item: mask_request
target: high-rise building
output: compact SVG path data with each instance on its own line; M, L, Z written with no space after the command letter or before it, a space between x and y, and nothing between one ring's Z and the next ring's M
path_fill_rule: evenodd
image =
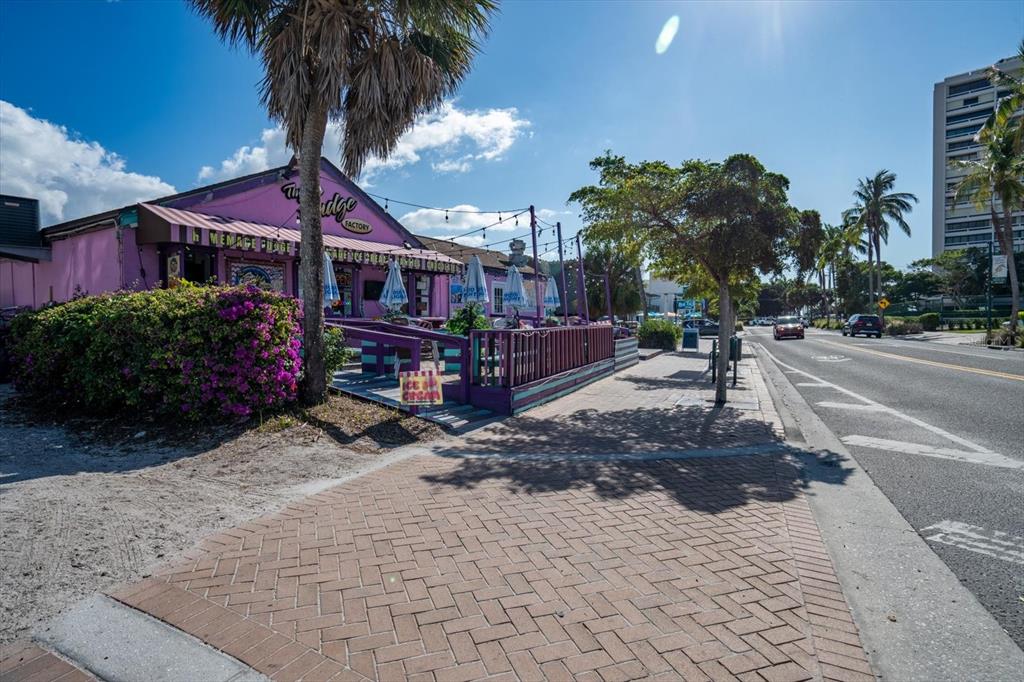
M932 251L935 256L945 250L985 246L995 238L989 209L979 210L969 201L962 200L954 205L955 187L967 171L953 167L951 162L957 160L974 160L980 158L980 145L975 142L975 136L993 110L997 99L1008 93L1004 88L996 89L988 78L986 68L948 77L935 85L933 116L933 184ZM1024 250L1024 210L1013 213L1014 252ZM1023 66L1018 56L1001 60L996 64L1000 70L1015 73ZM997 201L997 210L1001 216L1001 206ZM997 242L993 249L1000 251Z

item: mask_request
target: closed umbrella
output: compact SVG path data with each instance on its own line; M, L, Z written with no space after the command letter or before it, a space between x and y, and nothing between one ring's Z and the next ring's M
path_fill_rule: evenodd
M393 309L397 309L402 305L408 303L408 297L398 263L393 259L389 261L388 272L383 289L380 296L379 303L386 308Z
M331 259L325 251L324 256L323 296L323 308L331 308L333 301L340 301L340 294L332 263Z
M561 305L557 287L553 280L549 278L545 282L545 291L543 301L544 307L551 309L557 309Z
M463 288L463 303L476 303L487 304L490 300L486 279L481 261L477 255L473 255L468 265Z
M524 307L528 304L527 296L522 276L517 267L513 265L508 269L505 287L502 298L505 305L513 307L518 314L518 308Z

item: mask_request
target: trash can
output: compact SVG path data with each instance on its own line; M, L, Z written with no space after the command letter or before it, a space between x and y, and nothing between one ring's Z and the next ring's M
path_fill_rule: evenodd
M684 328L683 331L682 350L686 350L688 349L699 350L699 331L695 328Z
M742 359L742 338L735 336L730 337L730 352L729 361L738 361Z

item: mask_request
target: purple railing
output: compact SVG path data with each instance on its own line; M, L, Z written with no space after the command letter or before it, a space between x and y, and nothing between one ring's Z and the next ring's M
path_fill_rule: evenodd
M519 330L475 330L470 332L470 346L472 353L471 383L478 386L511 388L549 377L570 370L614 357L613 327L609 324L593 324L586 326Z
M469 343L466 337L449 334L416 326L396 325L381 321L347 319L325 321L325 325L341 328L347 341L373 341L371 351L375 358L375 373L382 376L386 370L384 358L398 349L409 351L409 370L416 371L420 369L422 342L437 342L439 349L454 349L455 354L445 353L445 360L458 358L460 382L442 386L446 398L462 403L469 403Z

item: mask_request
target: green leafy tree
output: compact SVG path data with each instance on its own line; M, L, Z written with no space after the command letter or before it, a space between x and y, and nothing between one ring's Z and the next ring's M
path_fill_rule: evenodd
M591 168L600 173L599 184L578 189L569 199L581 205L588 236L598 240L634 243L655 266L674 258L687 267L700 266L718 286L720 308L719 347L726 350L734 325L729 283L750 277L755 271L772 272L781 269L787 239L797 219L787 200L788 180L780 174L769 172L755 157L745 154L732 155L720 163L692 160L675 167L659 161L630 162L609 152L591 162ZM718 403L726 402L728 352L721 352L718 359L718 378L715 398Z
M438 107L465 79L478 48L477 40L486 33L490 16L498 6L495 0L354 1L321 0L189 0L196 11L211 22L220 39L259 55L263 68L261 98L271 118L283 124L288 144L299 157L301 242L300 280L305 293L303 329L306 368L301 389L302 401L308 404L323 402L326 392L322 328L323 240L320 212L320 157L328 119L343 120L342 159L345 173L356 178L370 155L386 158L418 115Z
M869 270L869 302L873 307L876 300L876 294L881 295L882 260L880 253L882 243L888 241L890 221L896 224L909 237L912 231L904 216L913 210L913 204L919 200L911 193L893 191L896 181L896 174L884 169L877 172L875 176L861 179L854 193L855 205L844 213L844 223L856 233L863 233L867 241L868 259L870 264L873 255L875 259L874 277Z
M999 248L1007 257L1011 294L1011 334L1016 334L1020 304L1020 286L1013 247L1013 235L1012 214L1013 210L1024 205L1024 155L1018 153L1016 145L1016 131L1024 124L1004 121L976 138L981 144L981 153L977 160L953 162L954 167L966 170L966 174L958 184L954 196L954 204L962 199L971 201L978 210L989 210Z
M583 261L585 274L587 275L587 296L589 313L592 320L607 315L607 305L605 283L605 277L608 277L613 314L624 317L643 308L643 301L635 274L636 269L635 260L623 246L607 242L595 242L591 240L587 242Z
M980 294L985 288L984 273L979 273L976 264L972 262L971 254L965 250L948 250L933 258L920 259L911 263L912 271L926 272L937 280L939 292L952 298L956 307L961 310L964 306L965 296Z

